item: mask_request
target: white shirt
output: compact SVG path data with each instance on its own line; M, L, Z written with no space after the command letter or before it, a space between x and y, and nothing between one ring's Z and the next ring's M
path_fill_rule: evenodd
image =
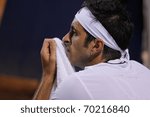
M117 63L102 63L95 65L87 67L82 71L74 73L68 76L68 78L64 79L59 85L52 96L51 95L51 99L70 100L80 100L84 99L101 100L105 100L109 99L114 100L120 100L125 99L123 100L138 99L150 99L150 70L145 67L139 63L138 63L134 61L129 61L126 63L121 64Z

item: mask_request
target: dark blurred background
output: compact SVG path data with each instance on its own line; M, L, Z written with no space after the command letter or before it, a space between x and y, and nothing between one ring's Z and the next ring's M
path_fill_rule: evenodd
M2 9L6 8L2 16L1 14L0 35L0 73L2 78L0 81L0 99L30 99L33 93L36 88L41 77L40 48L41 50L42 43L45 37L56 37L62 38L65 33L69 30L71 21L74 17L75 13L79 10L80 6L81 6L82 0L53 0L55 1L49 0L0 0L1 8ZM27 93L31 90L29 94L22 94L26 92L21 90L22 87ZM24 86L21 80L26 80L26 85ZM29 95L28 98L24 95ZM32 88L32 89L27 89L28 87ZM11 81L13 83L7 83ZM14 82L17 83L14 86ZM33 87L27 85L33 85ZM33 82L33 84L30 83ZM11 85L11 89L10 86L8 86Z
M0 99L31 99L34 92L38 85L41 75L40 51L43 41L45 37L57 37L62 38L69 29L70 28L70 24L75 14L79 9L83 0L53 0L55 1L49 0L0 0L1 15L0 18L1 23L0 24L0 79ZM131 17L135 24L135 28L133 38L130 47L131 59L137 60L137 61L141 62L141 56L142 30L142 0L122 0L123 3L127 8L130 12Z
M58 36L56 37L62 38L63 36L69 29L70 24L77 10L79 9L82 2L81 0L70 1L70 0L65 1L61 0L53 0L55 1L47 0L8 0L6 6L5 12L3 18L0 29L0 37L1 41L0 46L0 73L13 75L30 77L34 78L39 79L41 75L40 55L39 55L43 40L46 37L53 37Z

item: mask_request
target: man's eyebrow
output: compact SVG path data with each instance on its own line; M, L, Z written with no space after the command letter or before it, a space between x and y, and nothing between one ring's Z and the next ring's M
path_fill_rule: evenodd
M72 30L76 30L72 24L70 28Z
M79 32L78 29L76 29L72 24L70 28L72 30L78 31L76 32Z

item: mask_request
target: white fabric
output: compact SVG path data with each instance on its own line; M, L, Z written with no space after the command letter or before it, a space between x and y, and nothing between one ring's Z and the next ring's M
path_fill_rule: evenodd
M56 66L57 68L56 81L53 87L51 95L53 95L54 92L57 87L62 81L63 80L71 74L75 72L74 68L73 68L68 59L66 55L65 50L64 48L61 40L57 38L54 38L55 41L57 46L56 49L56 59L57 63L56 61L57 66Z
M95 20L96 18L94 16L87 7L83 7L75 16L75 17L79 22L90 34L96 38L102 39L107 46L115 50L116 50L120 51L122 56L121 55L121 59L125 61L129 60L129 54L128 49L124 51L122 50L121 49L117 44L113 38L104 27L100 22Z
M69 100L92 99L97 100L105 100L109 99L114 100L123 100L121 99L127 100L134 99L138 100L145 99L150 99L150 72L147 68L140 64L134 61L130 61L123 64L117 64L101 63L93 66L87 67L82 71L75 73L74 73L64 80L57 88L54 95L53 94L52 99Z

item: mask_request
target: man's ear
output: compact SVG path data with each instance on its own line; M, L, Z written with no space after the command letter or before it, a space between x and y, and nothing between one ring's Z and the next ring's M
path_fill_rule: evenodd
M95 39L93 45L92 50L93 54L98 54L102 52L104 47L104 42L100 39Z

